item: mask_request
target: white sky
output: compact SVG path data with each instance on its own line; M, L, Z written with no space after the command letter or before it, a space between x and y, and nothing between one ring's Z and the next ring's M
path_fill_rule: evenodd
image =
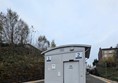
M101 48L115 46L118 42L118 0L0 0L0 11L5 12L6 12L7 9L10 8L14 11L16 11L20 17L21 18L30 26L33 25L36 32L36 33L33 38L35 39L40 35L46 35L46 36L50 41L54 39L57 45L72 44L87 44L92 45L91 56L87 63L91 64L93 61L93 59L97 58L98 54L99 47L103 47Z

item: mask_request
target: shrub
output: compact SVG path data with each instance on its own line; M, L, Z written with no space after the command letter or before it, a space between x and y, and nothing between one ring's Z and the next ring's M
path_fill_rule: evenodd
M0 50L0 82L3 83L19 83L31 80L36 80L43 79L44 77L44 61L43 56L42 56L40 51L33 49L32 51L30 48L20 47L15 47L15 49L11 49L11 47L2 47Z

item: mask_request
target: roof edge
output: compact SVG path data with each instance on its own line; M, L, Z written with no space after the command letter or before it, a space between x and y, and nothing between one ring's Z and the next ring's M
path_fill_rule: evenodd
M44 54L50 51L61 48L70 47L81 47L90 48L91 50L91 45L81 44L67 44L69 45L64 45L58 46L54 48L49 49L41 53L42 54Z

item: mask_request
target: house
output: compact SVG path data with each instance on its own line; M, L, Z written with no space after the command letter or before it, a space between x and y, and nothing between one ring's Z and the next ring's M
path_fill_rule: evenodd
M115 55L118 59L118 47L113 48L111 47L109 48L99 48L98 57L99 62L102 58L114 57L113 56Z

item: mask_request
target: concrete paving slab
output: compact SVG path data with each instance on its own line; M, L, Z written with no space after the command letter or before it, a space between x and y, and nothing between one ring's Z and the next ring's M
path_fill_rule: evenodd
M86 78L86 83L118 83L118 82L113 81L100 77L96 76L89 74L91 75L87 75ZM38 80L36 81L24 82L25 83L44 83L44 80Z

